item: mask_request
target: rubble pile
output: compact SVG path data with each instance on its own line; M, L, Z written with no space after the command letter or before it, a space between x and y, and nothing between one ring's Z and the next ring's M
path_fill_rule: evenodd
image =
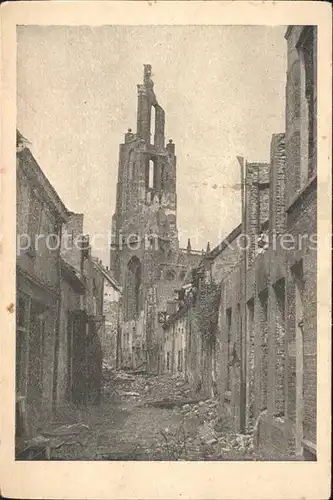
M217 399L199 399L184 379L167 375L154 375L143 373L133 373L104 366L103 373L103 396L99 405L59 408L52 424L40 430L40 438L36 446L48 446L49 450L48 454L51 460L160 460L169 461L224 460L256 460L261 459L254 451L252 435L246 436L230 432L227 423L228 417L222 417Z
M146 402L151 403L157 401L181 401L194 397L189 386L183 379L166 376L142 375L140 376L136 376L136 379L132 386L134 391L137 390L138 392L142 391Z
M193 392L189 384L185 382L182 378L163 375L156 376L151 374L134 374L124 371L116 371L105 368L104 373L104 392L106 395L114 392L119 396L123 398L134 398L137 403L143 402L147 405L161 404L161 408L165 403L165 407L181 406L188 402L198 401L198 397Z
M176 432L171 432L168 428L162 433L161 446L165 453L170 456L169 460L221 460L254 459L254 452L253 439L252 435L246 435L235 433L226 432L219 416L218 407L218 401L213 399L208 399L190 404L186 404L181 407L182 423L180 427Z
M161 432L158 448L165 460L183 460L187 461L204 460L214 461L219 460L229 461L230 460L253 460L255 458L251 436L247 436L239 434L226 435L218 437L211 427L205 424L197 429L197 433L186 434L186 426L182 426L177 430L170 431L168 428Z
M230 460L228 459L234 460L238 458L244 459L253 457L254 451L253 439L252 435L247 435L235 433L227 433L219 437L218 441L219 445L219 453L217 457L219 459Z
M212 422L217 417L218 413L218 404L217 400L211 399L201 400L197 402L190 404L185 404L182 408L182 412L185 417L191 417L195 416L199 418L204 421L208 421Z
M169 460L173 461L218 460L253 460L258 459L253 446L253 440L251 435L246 436L228 431L227 423L219 410L219 402L215 399L199 399L184 379L165 375L156 376L144 373L133 374L128 371L119 370L103 367L104 387L101 407L87 408L76 413L74 421L84 423L79 436L75 436L77 443L70 446L70 441L53 452L54 456L69 457L73 459L83 459L95 457L96 460ZM71 429L73 421L65 423Z

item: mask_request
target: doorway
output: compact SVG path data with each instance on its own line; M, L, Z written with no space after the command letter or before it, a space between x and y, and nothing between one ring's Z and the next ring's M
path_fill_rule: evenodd
M85 312L80 310L78 311L69 311L68 315L67 332L67 388L66 392L68 401L77 404L84 404L86 401L87 365L86 345L87 339L86 329L87 327Z
M27 398L37 409L41 407L43 392L43 370L44 350L45 318L47 311L44 305L32 299L30 309L29 341L29 358L28 373L27 394Z

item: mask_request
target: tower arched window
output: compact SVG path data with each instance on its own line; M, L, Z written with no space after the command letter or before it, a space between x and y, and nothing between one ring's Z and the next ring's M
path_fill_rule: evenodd
M154 176L155 178L155 165L153 160L149 160L149 174L148 187L150 188L154 188L155 181Z
M150 143L153 144L154 144L155 140L155 136L156 118L156 113L155 106L153 105L151 106L150 119Z

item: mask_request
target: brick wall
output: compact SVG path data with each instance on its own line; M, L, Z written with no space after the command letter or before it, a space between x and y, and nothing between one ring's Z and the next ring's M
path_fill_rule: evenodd
M260 225L262 225L266 222L268 218L269 206L269 188L265 186L260 187L259 196L259 203Z
M258 343L259 351L257 354L260 360L258 363L260 367L259 375L260 381L260 410L267 409L268 378L268 295L267 290L261 293L258 298L258 319L259 333L260 337Z
M219 361L221 365L219 372L220 376L218 381L219 387L219 395L221 410L223 414L229 415L232 426L235 430L239 430L240 426L240 393L241 381L240 374L241 352L241 341L240 330L241 326L240 307L241 279L241 271L240 264L237 264L222 281L221 292L221 300L218 324L218 328L220 339L220 349L221 357ZM231 325L229 323L231 317Z
M316 139L317 133L316 128L317 124L316 119L317 88L316 84L317 58L317 34L316 27L306 26L291 26L287 31L286 37L288 45L288 60L286 94L286 157L287 165L286 200L288 206L302 187L306 184L309 178L316 173ZM314 147L310 146L313 141Z
M317 288L317 276L316 271L317 257L315 251L311 251L304 257L305 279L305 289L304 298L306 306L305 312L304 323L304 388L304 436L313 443L316 443L316 430L317 374L317 298L316 294Z
M286 171L286 201L288 205L295 196L300 187L300 121L301 99L301 68L298 51L296 45L302 27L295 26L287 32L288 48L287 77L286 90L286 162L287 166Z
M246 204L247 208L246 213L247 217L245 225L249 243L249 247L247 259L247 265L251 266L255 258L256 241L259 230L259 208L258 171L256 164L248 164L246 174Z
M259 204L259 228L268 220L269 216L270 192L269 186L270 170L270 164L258 164L258 172Z
M285 231L286 225L285 200L285 164L286 160L285 141L285 134L275 134L272 136L271 147L271 152L270 185L270 196L269 219L269 229L270 243L273 244L273 234L277 237Z
M302 37L312 27L292 26L287 29L288 59L286 94L286 134L274 134L271 144L270 196L269 230L270 244L274 244L273 235L277 236L277 246L268 250L269 271L266 277L261 269L260 276L256 274L257 292L262 290L266 279L268 290L268 300L269 334L267 346L269 351L267 404L268 412L263 420L260 435L261 444L273 450L302 453L302 440L306 439L312 443L316 440L316 257L316 249L312 248L308 238L316 233L316 182L308 177L312 159L307 158L308 151L306 145L310 133L305 94L304 69L301 54ZM255 356L255 372L260 374L260 381L254 380L256 399L260 394L260 406L265 408L265 356ZM285 231L294 237L294 244L283 250L279 238ZM255 301L255 321L262 325L263 309L259 296L259 301ZM265 352L265 340L262 345L257 337L256 348ZM267 259L260 256L261 268ZM262 281L258 291L258 277ZM265 333L261 327L261 340ZM302 318L303 326L298 325ZM260 407L256 401L257 412Z
M275 360L274 358L275 366L275 404L273 408L274 415L284 416L285 412L285 389L284 385L285 381L285 282L282 278L274 287L275 303L276 301L275 312Z
M288 231L294 236L295 240L299 242L295 251L288 251L289 278L287 287L288 335L288 350L292 352L288 357L288 418L294 423L296 419L296 358L293 352L295 348L295 278L293 272L293 267L298 262L302 262L302 299L304 306L304 323L302 336L303 348L303 370L301 382L303 386L303 403L304 407L302 436L312 443L316 444L316 397L317 365L316 356L317 332L317 285L316 281L317 271L317 252L315 241L310 240L311 235L316 235L317 228L316 223L317 204L316 197L316 185L313 181L304 193L291 208L288 212ZM302 235L307 235L307 239L299 240Z
M286 288L287 310L287 336L286 340L287 342L287 383L286 387L287 399L287 417L293 422L295 422L296 416L296 378L295 335L295 287L293 277L290 269L288 269Z
M247 426L254 425L255 400L255 391L254 381L256 377L255 366L255 343L254 334L255 330L254 315L254 300L252 297L247 303L247 334L248 342L247 365L247 403Z

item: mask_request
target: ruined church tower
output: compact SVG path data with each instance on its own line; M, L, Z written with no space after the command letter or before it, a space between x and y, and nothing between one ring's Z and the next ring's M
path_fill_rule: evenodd
M178 235L176 217L176 165L175 146L171 139L165 147L165 114L155 95L150 65L144 65L143 83L138 85L137 129L135 134L130 128L125 135L124 143L120 144L116 208L112 221L111 268L116 278L123 286L124 298L124 318L128 320L137 316L142 308L149 284L161 278L164 270L162 264L171 263L178 258Z
M177 224L176 165L175 146L171 139L165 145L165 114L155 95L150 65L144 65L143 83L138 85L137 126L136 134L130 128L124 137L124 143L120 143L116 207L112 220L112 239L110 252L111 270L122 287L123 297L121 329L121 349L122 365L137 366L146 360L148 369L155 370L160 368L161 358L160 348L163 332L158 319L160 312L166 311L168 303L174 299L175 291L183 281L187 271L201 256L199 252L192 251L189 243L188 249L179 249Z

